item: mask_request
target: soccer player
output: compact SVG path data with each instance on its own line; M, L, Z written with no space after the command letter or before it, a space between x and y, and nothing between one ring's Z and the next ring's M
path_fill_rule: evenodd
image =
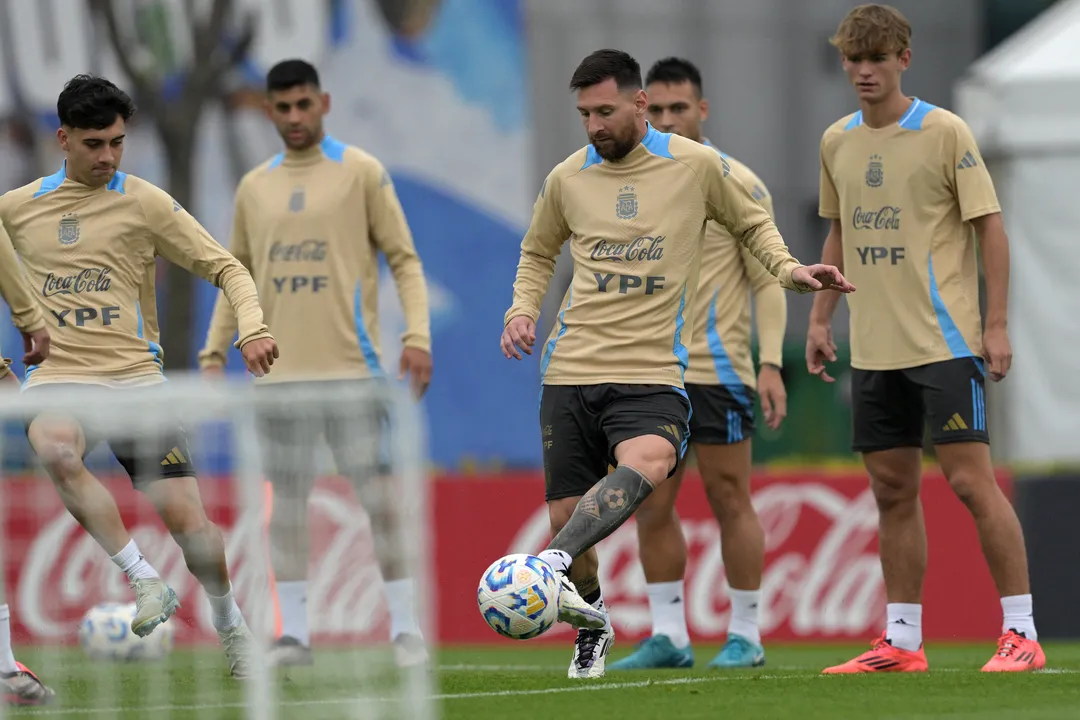
M1009 248L994 187L968 126L957 115L901 92L901 75L911 64L911 25L896 9L883 5L861 5L844 17L833 40L861 107L826 129L821 144L820 215L831 220L822 260L844 266L863 290L851 299L853 450L862 453L879 511L879 547L887 595L887 627L869 651L825 673L924 672L928 666L922 646L922 590L927 560L927 541L919 494L925 421L945 476L973 517L986 559L1001 597L1004 620L998 648L983 671L1027 671L1045 666L1045 656L1036 638L1023 533L1016 514L996 483L989 447L984 396L985 376L1001 381L1009 371L1012 353L1007 332ZM831 383L824 362L837 360L830 325L839 295L829 292L815 298L805 353L809 372ZM976 238L979 244L987 288L985 330L980 316Z
M0 197L0 218L9 230L17 252L50 320L53 343L48 362L26 368L24 392L63 395L76 386L95 385L124 390L163 383L154 286L155 256L159 254L224 289L240 320L240 349L252 373L266 374L278 351L263 321L255 287L248 272L166 193L142 179L119 172L127 124L136 110L130 98L106 78L79 75L68 82L58 99L58 140L66 159L58 172ZM26 428L29 440L69 511L127 575L136 594L137 611L131 630L143 637L174 614L179 600L140 552L123 523L114 498L83 464L84 456L106 438L115 457L127 471L135 487L146 494L183 551L187 566L207 593L232 676L249 676L250 633L233 597L221 532L205 515L184 430L178 421L170 432L141 439L126 437L104 438L74 412L70 415L40 414Z
M5 228L0 223L0 293L9 306L13 323L24 336L27 351L23 359L26 365L40 363L47 359L49 353L50 337L40 305L36 300L22 272L9 236ZM10 610L6 600L6 590L0 581L0 686L6 704L27 706L48 704L55 696L54 691L43 684L31 670L15 660L11 645ZM0 382L8 392L16 392L21 382L10 369L8 360L0 357Z
M541 358L542 386L540 409L547 497L553 541L540 555L561 577L560 620L579 628L569 678L601 677L614 636L597 579L597 559L593 546L625 522L650 493L674 474L686 448L690 408L683 382L694 323L699 269L708 219L721 223L788 289L807 291L834 287L844 293L853 289L834 266L802 266L792 258L769 216L716 150L682 137L659 132L646 122L647 101L638 63L624 51L600 50L586 57L575 70L569 87L577 92L577 108L590 143L553 169L542 185L529 229L523 240L511 307L506 313L500 348L507 359L533 353L535 322L563 243L570 239L575 274Z
M727 643L709 665L716 668L753 667L765 664L757 616L764 559L764 532L750 499L751 437L754 430L755 373L751 349L751 294L756 308L760 363L755 385L767 424L776 430L786 414L786 392L780 372L787 311L786 298L778 281L719 222L709 222L703 252L685 388L693 410L688 427L709 503L720 526L722 551L732 609ZM687 560L687 546L674 505L682 478L682 468L643 502L636 515L640 557L645 575L653 628L651 636L631 655L612 664L611 669L691 667L694 661L686 620L683 583ZM701 133L708 111L699 70L686 59L668 58L658 61L647 73L648 118L654 128L714 147ZM745 165L724 154L733 176L739 179L771 216L773 203L763 182Z
M407 322L398 374L409 375L416 398L422 396L430 381L432 368L427 292L423 268L389 175L376 157L326 135L322 120L330 108L330 96L321 90L316 68L301 60L285 60L268 72L266 112L285 144L285 151L246 174L237 190L231 251L251 272L284 355L263 391L294 386L299 382L366 382L382 376L377 318L378 252L384 253L397 286ZM394 544L392 486L389 467L376 462L382 411L354 409L345 415L339 410L322 417L273 417L263 423L266 470L274 489L270 533L281 629L270 659L281 666L312 663L306 603L309 542L306 507L315 481L315 453L319 440L325 437L340 473L351 479L370 518L383 578L396 660L400 666L418 665L428 660L414 609L414 582L404 572ZM238 326L225 298L218 298L200 363L204 370L219 372Z

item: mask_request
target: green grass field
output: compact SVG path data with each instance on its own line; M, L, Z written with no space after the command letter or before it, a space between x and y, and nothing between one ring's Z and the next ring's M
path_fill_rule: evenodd
M989 675L978 672L993 650L992 645L935 645L927 651L932 671L926 675L819 676L821 667L846 660L862 648L847 646L767 646L768 665L760 670L716 672L703 667L718 648L696 646L698 666L690 670L612 673L599 681L572 681L565 678L570 649L508 644L497 647L447 649L440 652L431 690L439 717L456 720L507 717L526 719L598 718L690 720L696 718L841 719L999 718L1048 720L1080 717L1080 644L1047 643L1048 670L1027 675ZM11 711L13 717L134 718L205 720L244 717L251 688L227 678L220 655L208 650L178 650L162 663L112 665L89 662L78 649L34 651L24 647L18 656L44 675L60 696L53 707ZM278 718L302 719L412 717L394 689L399 680L384 652L322 651L314 668L293 669L274 680ZM629 646L617 647L612 657L626 655Z

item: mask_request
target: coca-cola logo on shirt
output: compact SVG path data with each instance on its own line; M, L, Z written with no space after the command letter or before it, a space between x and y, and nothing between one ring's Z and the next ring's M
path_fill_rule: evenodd
M69 294L78 294L108 291L111 287L110 268L106 267L93 267L83 269L69 275L57 275L51 272L47 274L42 286L42 296L47 297Z

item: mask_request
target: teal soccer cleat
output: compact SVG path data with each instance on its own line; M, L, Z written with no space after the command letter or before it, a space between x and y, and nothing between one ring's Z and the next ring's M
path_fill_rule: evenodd
M683 648L676 648L668 637L664 635L656 635L648 638L640 643L634 653L610 665L608 669L613 670L633 670L671 668L691 668L694 663L694 656L690 644Z
M761 667L765 665L765 657L764 650L761 644L752 642L739 635L731 634L718 655L709 663L708 667L720 669L743 668L750 668Z

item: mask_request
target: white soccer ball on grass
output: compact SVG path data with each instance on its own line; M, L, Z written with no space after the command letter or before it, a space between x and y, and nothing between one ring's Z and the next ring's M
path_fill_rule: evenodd
M557 620L559 596L561 586L553 568L546 562L535 556L524 554L511 554L496 561L484 572L479 585L477 596L478 607L486 623L499 634L512 639L523 640L534 638L549 630Z
M145 661L160 660L170 653L174 644L175 628L171 621L160 625L147 637L138 637L131 629L131 624L136 612L136 603L101 603L86 611L79 628L79 642L87 656L93 660L114 661Z

